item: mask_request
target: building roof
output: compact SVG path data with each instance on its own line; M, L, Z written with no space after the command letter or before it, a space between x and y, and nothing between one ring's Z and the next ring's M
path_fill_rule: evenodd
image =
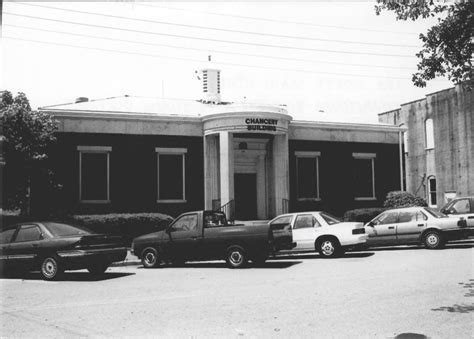
M125 96L111 97L74 103L70 103L40 107L39 109L54 112L100 113L110 113L135 115L168 116L193 117L199 117L219 113L223 111L231 111L235 108L250 107L265 107L270 108L270 106L265 106L248 103L228 103L224 102L217 104L209 103L205 103L201 101L186 99L177 99L135 96L123 95ZM271 110L281 113L287 114L286 109L282 106L271 105Z

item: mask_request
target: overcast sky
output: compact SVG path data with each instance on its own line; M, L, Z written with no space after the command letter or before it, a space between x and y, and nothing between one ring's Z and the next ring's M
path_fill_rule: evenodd
M200 84L194 72L208 66L221 69L221 93L223 101L287 104L289 112L295 119L360 122L376 122L378 113L399 107L403 103L421 98L426 94L453 86L448 80L437 79L421 90L411 84L411 75L416 69L417 59L415 55L422 45L417 36L433 24L433 20L398 22L391 12L376 17L373 2L193 2L33 2L19 3L3 2L1 89L26 93L33 107L72 102L76 97L85 96L91 99L124 95L200 99ZM212 61L208 63L208 55L212 55Z

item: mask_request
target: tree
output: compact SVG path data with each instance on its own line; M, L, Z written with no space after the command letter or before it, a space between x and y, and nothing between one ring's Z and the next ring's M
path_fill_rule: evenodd
M378 4L374 7L378 16L384 9L395 12L397 20L415 20L419 18L438 17L438 23L429 29L426 34L420 34L419 38L423 43L423 49L416 55L420 60L417 66L418 70L412 77L412 81L416 87L426 87L426 81L431 80L438 76L446 76L456 84L463 83L468 89L472 89L474 85L472 61L474 49L474 1L470 0L450 3L421 0L405 0L399 1L377 0Z
M0 114L3 136L3 155L6 162L3 181L3 192L5 196L5 207L11 209L20 209L22 214L31 214L31 188L34 182L46 178L52 183L52 172L47 163L47 150L56 140L54 133L57 129L57 122L48 114L31 110L29 102L25 94L20 92L15 98L7 90L0 94Z

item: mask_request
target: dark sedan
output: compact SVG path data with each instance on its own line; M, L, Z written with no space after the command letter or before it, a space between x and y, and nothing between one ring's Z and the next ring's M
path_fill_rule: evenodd
M0 234L0 269L5 273L13 271L30 271L39 270L45 280L53 280L57 278L66 270L88 269L90 273L97 275L103 274L111 263L124 260L127 253L121 237L98 234L84 228L63 223L49 222L29 222L15 225L4 230Z

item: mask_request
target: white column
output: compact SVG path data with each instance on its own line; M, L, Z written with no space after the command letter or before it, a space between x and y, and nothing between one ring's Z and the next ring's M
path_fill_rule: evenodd
M219 159L218 150L217 135L210 135L204 137L204 179L205 209L209 210L213 209L212 201L219 198L220 191L219 190Z
M280 215L283 211L282 207L283 199L289 199L289 161L288 138L286 134L281 135L276 135L274 139L273 148L274 177L274 185L275 209L276 215Z
M265 160L265 156L261 155L257 157L256 169L257 171L256 177L257 193L257 215L258 219L262 220L267 218L266 211L266 183Z
M220 191L221 205L227 204L230 201L234 199L234 164L233 141L233 135L229 132L219 132L220 160Z

